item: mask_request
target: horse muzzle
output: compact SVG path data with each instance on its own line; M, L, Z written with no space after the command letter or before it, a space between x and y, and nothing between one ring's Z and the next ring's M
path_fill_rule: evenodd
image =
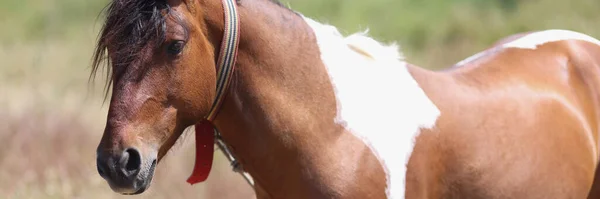
M98 150L97 155L97 167L99 175L107 181L112 190L118 193L126 195L133 195L143 193L150 185L156 164L156 156L144 158L138 149L134 148L128 148L118 153L111 153Z

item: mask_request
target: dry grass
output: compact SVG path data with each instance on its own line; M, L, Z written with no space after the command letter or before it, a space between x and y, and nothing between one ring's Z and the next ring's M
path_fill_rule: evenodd
M43 100L31 100L44 98L43 94L31 92L26 89L10 90L12 102L3 102L3 110L8 104L14 107L19 106L11 111L0 113L0 120L6 123L0 130L0 140L7 140L0 148L0 195L9 198L125 198L112 192L105 182L98 175L95 168L95 148L101 135L103 119L99 116L106 111L100 108L102 103L82 99L74 95L64 97L64 102L54 102ZM210 194L218 194L224 198L252 198L252 192L238 175L230 171L226 161L222 156L217 156L216 168L207 183L191 186L184 182L190 173L193 162L192 142L184 142L176 148L158 168L154 182L150 190L146 193L137 197L150 198L202 198Z

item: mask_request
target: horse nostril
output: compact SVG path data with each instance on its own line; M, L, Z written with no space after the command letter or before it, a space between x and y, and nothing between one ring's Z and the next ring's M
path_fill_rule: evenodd
M124 165L125 170L130 173L134 173L140 170L141 166L141 158L140 154L138 150L134 148L129 148L125 150L125 151L122 158Z

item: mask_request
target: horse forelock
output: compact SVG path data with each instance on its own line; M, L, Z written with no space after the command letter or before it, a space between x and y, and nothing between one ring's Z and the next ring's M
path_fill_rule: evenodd
M98 38L95 51L93 55L91 78L95 76L98 70L104 66L106 69L106 93L114 80L122 76L126 68L135 63L141 63L140 59L149 56L141 56L144 54L152 53L152 50L158 48L163 41L164 43L167 30L166 20L170 13L171 9L165 0L112 0L105 9L105 13L106 17ZM186 26L183 28L187 31ZM184 23L179 24L184 25Z

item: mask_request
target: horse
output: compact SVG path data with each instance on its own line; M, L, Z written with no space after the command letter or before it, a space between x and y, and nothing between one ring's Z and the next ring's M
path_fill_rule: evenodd
M586 34L565 30L542 30L507 37L488 49L444 70L429 70L406 62L396 44L385 44L372 38L365 32L344 36L333 26L315 21L273 0L112 0L94 54L92 76L103 66L108 70L106 91L112 91L105 130L97 149L97 170L115 192L123 194L140 194L149 188L155 168L186 128L196 125L197 158L209 160L195 164L201 175L192 175L191 184L206 179L215 138L210 132L214 128L246 173L252 177L257 198L594 198L597 192L596 171L598 160L600 109L600 42Z

